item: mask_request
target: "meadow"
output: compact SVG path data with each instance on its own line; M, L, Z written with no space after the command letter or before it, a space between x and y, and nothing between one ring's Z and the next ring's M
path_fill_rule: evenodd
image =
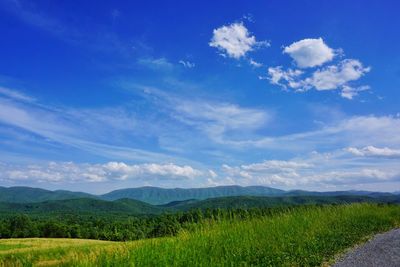
M281 213L244 220L225 220L219 221L207 220L200 224L191 231L183 230L173 237L166 237L140 240L129 242L115 242L77 239L6 239L0 240L0 266L316 266L327 265L333 262L336 256L354 245L367 240L374 234L400 226L400 205L364 204L352 204L317 207L300 207Z

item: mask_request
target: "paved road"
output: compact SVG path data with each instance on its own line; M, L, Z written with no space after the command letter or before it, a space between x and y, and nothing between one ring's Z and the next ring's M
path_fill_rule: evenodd
M365 244L348 253L332 267L400 267L400 227L399 229L395 229L385 233L376 235L375 237Z

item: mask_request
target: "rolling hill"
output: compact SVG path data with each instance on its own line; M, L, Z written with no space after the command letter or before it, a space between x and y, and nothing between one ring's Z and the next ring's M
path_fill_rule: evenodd
M11 211L13 213L38 214L65 214L70 213L76 214L89 213L98 214L105 213L103 214L115 213L131 215L145 215L158 214L162 213L165 209L160 207L154 206L140 201L129 199L122 199L114 201L110 201L88 198L82 198L78 199L58 200L53 200L41 202L29 203L8 203L4 202L0 203L0 213L7 213Z
M98 198L98 197L87 193L79 192L73 192L64 190L60 190L52 191L38 188L26 187L0 187L0 202L23 203L41 202L51 200L60 200L82 198Z
M179 201L193 199L201 200L211 198L231 196L275 196L284 194L285 191L278 189L268 187L258 186L240 187L242 186L216 186L218 187L200 188L195 188L185 189L181 188L169 189L154 187L145 187L116 190L101 196L102 199L110 200L114 200L122 198L129 198L138 200L157 205L158 204L165 204L174 201Z
M38 188L24 187L0 187L0 202L17 203L31 203L58 200L63 200L87 198L101 200L112 201L122 199L128 199L141 201L153 205L163 205L167 204L173 206L174 201L182 206L182 201L188 202L195 202L210 199L225 197L243 196L252 197L281 197L280 201L285 201L290 198L284 197L297 197L301 196L326 197L353 196L376 198L388 198L400 195L396 194L381 192L357 191L342 191L322 192L298 190L288 191L268 187L258 186L251 186L247 187L235 186L217 186L219 187L197 188L191 188L187 189L179 188L170 189L154 187L144 187L115 190L103 195L93 195L86 193L61 190L52 191Z
M375 198L367 196L341 195L337 196L298 196L270 197L248 196L237 196L227 197L211 198L204 200L197 201L193 200L172 202L161 206L171 209L186 211L192 209L235 209L240 208L244 209L251 208L263 208L300 205L323 204L340 204L364 202L377 203L400 203L400 196L392 196Z
M56 214L60 215L67 214L98 214L109 215L111 214L128 216L145 215L155 215L163 213L172 213L194 209L233 209L264 208L303 205L320 204L339 204L365 202L378 203L400 203L400 196L395 196L375 198L366 196L300 196L278 197L246 196L232 196L228 197L211 198L203 200L194 200L176 201L162 205L153 205L140 201L129 199L121 199L113 201L108 201L90 198L86 198L63 200L55 200L32 203L12 203L0 202L0 214L17 213L21 213L33 215L41 215Z

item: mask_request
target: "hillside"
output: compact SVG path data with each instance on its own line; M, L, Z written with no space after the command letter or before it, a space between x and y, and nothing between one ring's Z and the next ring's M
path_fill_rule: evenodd
M291 191L287 191L283 194L286 196L342 196L347 195L360 196L379 197L388 197L396 195L395 193L382 192L364 191L351 190L345 191L334 191L320 192L316 191L296 190L289 190Z
M64 190L60 190L52 191L38 188L26 187L10 187L8 188L4 187L0 187L0 202L22 203L41 202L51 200L60 200L82 198L98 198L95 196L87 193L79 192L73 192Z
M87 214L108 216L112 214L127 215L131 216L140 215L155 215L163 213L173 213L179 211L187 211L193 209L233 209L264 208L303 205L320 204L338 204L363 202L378 203L400 203L400 196L395 196L374 198L366 196L300 196L280 197L233 196L227 197L210 198L203 200L192 200L176 201L161 205L153 205L140 201L129 199L122 199L110 201L88 198L61 200L54 200L41 202L23 203L14 203L0 202L0 214L9 214L22 213L30 215L40 215L47 216L53 214Z
M104 214L115 213L131 215L157 214L161 213L163 209L140 201L129 199L123 199L115 201L109 201L87 198L81 198L79 199L55 200L33 203L8 203L4 202L0 203L0 213L14 213L37 214L64 214L69 213L80 214L84 213L95 214Z
M367 196L355 196L341 195L339 196L299 196L277 197L238 196L214 198L199 201L189 200L191 201L173 202L161 206L183 211L194 209L233 209L242 208L240 209L255 208L277 207L286 206L303 205L320 204L340 204L364 202L377 203L400 203L400 196L383 197L375 198Z
M283 194L285 191L278 189L268 187L256 186L243 187L239 186L217 186L219 187L199 188L195 188L185 189L181 188L169 189L154 187L145 187L135 188L116 190L101 196L103 199L110 200L114 200L122 198L128 198L135 199L153 204L165 204L174 201L179 201L191 199L203 200L204 199L229 196L274 196Z
M94 195L86 193L61 190L52 191L38 188L24 187L0 187L0 202L17 203L32 203L57 200L63 200L85 198L112 201L120 199L130 199L144 202L155 205L164 205L173 202L181 203L183 201L191 202L213 198L240 196L271 197L282 197L281 201L286 201L285 197L311 196L316 197L328 197L351 196L378 198L395 198L400 195L381 192L357 191L343 191L321 192L299 190L287 191L268 187L258 186L240 187L242 186L217 186L219 187L197 188L192 188L188 189L180 188L169 189L154 187L144 187L115 190L103 195Z
M13 238L0 240L0 266L75 266L151 266L327 266L334 262L335 256L363 241L374 234L388 230L399 225L400 221L400 206L394 205L353 204L324 207L306 207L285 211L284 216L280 214L265 216L243 220L222 220L208 221L200 227L187 231L183 231L172 237L155 238L130 242L110 242L80 239L28 238L18 239Z

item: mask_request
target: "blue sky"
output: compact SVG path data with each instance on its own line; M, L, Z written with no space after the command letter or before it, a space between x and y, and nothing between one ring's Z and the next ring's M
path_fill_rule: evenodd
M67 189L99 193L119 188L149 185L167 187L196 187L233 184L246 185L263 185L285 189L334 190L358 189L390 191L400 190L400 68L399 4L395 1L244 1L198 1L172 1L168 2L148 1L144 4L130 1L93 2L1 0L0 9L0 186L26 185L52 189Z

